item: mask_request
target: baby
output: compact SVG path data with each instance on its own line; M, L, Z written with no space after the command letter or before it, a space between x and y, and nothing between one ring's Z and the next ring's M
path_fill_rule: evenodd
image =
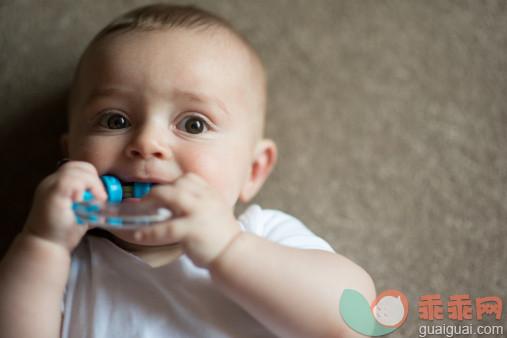
M62 138L63 152L71 160L41 182L25 225L0 265L0 337L11 337L255 337L284 336L290 337L355 336L340 316L339 303L342 290L349 288L357 290L371 302L375 297L374 285L367 273L349 260L333 252L330 246L295 219L281 212L252 206L236 220L233 211L237 200L247 202L258 192L275 164L277 152L274 142L263 137L266 102L266 79L260 58L251 45L227 23L211 14L194 8L165 5L153 5L134 10L114 21L96 36L81 58L69 99L69 131ZM88 190L100 201L108 198L99 176L112 174L124 182L149 182L158 184L140 201L165 206L177 216L166 222L134 230L108 230L107 235L85 234L89 227L77 224L72 205Z

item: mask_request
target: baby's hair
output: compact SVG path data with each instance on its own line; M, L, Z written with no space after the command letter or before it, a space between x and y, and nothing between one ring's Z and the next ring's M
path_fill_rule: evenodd
M174 28L192 28L205 30L212 27L222 27L231 32L232 32L251 48L250 44L246 40L240 33L225 20L211 13L192 6L182 6L166 4L154 4L134 9L115 19L104 28L96 35L91 44L99 40L105 36L116 32L139 31L145 31Z

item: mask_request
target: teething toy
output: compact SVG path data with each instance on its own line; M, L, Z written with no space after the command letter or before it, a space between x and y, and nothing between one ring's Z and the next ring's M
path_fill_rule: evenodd
M141 182L135 182L122 184L120 180L114 176L110 175L102 175L101 179L108 195L108 201L112 203L118 203L127 198L140 198L149 192L149 191L153 183ZM93 195L88 191L86 191L83 196L83 200L87 201L93 199Z
M99 202L95 200L92 194L88 191L84 193L82 202L74 202L73 207L78 223L96 225L104 228L113 227L130 228L149 225L167 220L173 214L168 210L164 208L157 208L151 205L140 203L120 203L129 198L140 198L147 194L152 186L152 183L144 182L140 182L122 183L117 177L110 175L103 175L101 179L108 195L108 202Z

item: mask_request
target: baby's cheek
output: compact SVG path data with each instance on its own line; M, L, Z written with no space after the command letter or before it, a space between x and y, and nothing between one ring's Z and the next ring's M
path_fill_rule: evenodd
M114 143L108 142L105 140L100 140L91 138L75 144L70 149L70 158L74 160L84 161L92 163L101 173L101 168L108 168L117 160L119 151Z
M206 155L200 156L198 161L189 159L182 164L182 170L186 173L191 172L201 176L204 180L218 191L227 200L228 204L232 206L235 204L239 194L240 187L238 171L238 164L229 158L225 158L215 154L214 156Z

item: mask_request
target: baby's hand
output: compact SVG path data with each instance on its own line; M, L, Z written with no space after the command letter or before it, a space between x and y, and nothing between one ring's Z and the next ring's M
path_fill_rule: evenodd
M91 163L83 162L71 161L60 167L58 171L44 179L39 185L35 193L34 202L25 225L25 230L34 235L63 247L69 251L75 248L88 228L88 226L77 224L75 215L72 209L73 202L82 200L83 195L86 190L89 190L97 200L107 200L107 194L95 168Z
M176 217L165 223L145 228L137 231L135 237L141 244L158 245L168 243L181 243L184 252L197 266L206 267L224 250L229 242L241 231L230 207L219 193L203 179L197 175L189 173L169 185L157 186L153 188L144 200L165 206L175 213Z

